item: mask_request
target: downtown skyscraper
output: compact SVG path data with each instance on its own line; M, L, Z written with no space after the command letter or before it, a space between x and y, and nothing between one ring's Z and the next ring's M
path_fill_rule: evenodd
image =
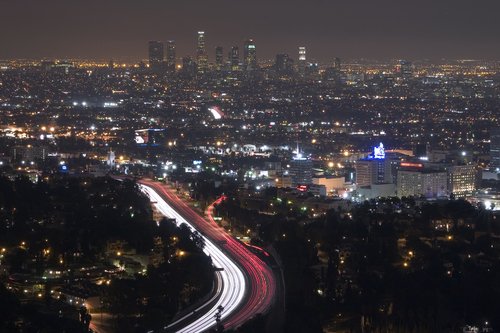
M170 40L166 42L166 61L167 71L171 72L175 72L176 60L176 45L174 40Z
M301 46L300 48L299 46L298 57L298 70L299 74L301 77L305 77L306 67L306 47Z
M255 43L253 39L249 39L245 41L244 46L244 59L243 57L244 65L244 70L247 71L253 71L257 69L257 64L256 47Z
M164 59L164 45L162 42L158 41L150 41L148 45L149 65L152 70L156 71L160 71L162 67Z
M223 69L224 65L223 47L221 46L217 46L215 50L215 60L216 70L220 71L221 70Z
M203 31L198 31L197 44L197 68L198 74L202 74L206 72L208 68L208 56L206 51L205 38L205 32Z
M233 46L229 54L229 57L232 71L236 71L240 70L239 57L239 50L238 46Z
M497 128L491 128L490 131L490 155L491 159L490 166L494 169L500 171L500 127L495 127Z

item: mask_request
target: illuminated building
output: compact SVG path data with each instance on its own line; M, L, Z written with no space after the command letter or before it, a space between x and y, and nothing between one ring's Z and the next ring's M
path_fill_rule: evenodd
M307 185L312 183L312 161L306 157L300 152L298 147L296 154L292 160L290 161L290 165L289 174L291 177L292 182L292 186Z
M11 155L14 161L24 161L29 162L37 160L45 160L48 155L48 147L44 146L36 146L29 145L25 146L15 146L12 148Z
M304 47L299 47L298 66L299 75L303 77L305 76L306 66L306 48Z
M277 178L276 177L275 184L277 188L288 188L292 187L292 178L288 176L281 176Z
M372 182L373 176L372 177L373 172L372 169L373 169L371 161L367 160L360 160L358 161L357 161L355 166L356 176L356 184L360 187L365 186L369 186L373 181Z
M245 40L244 49L244 70L247 71L253 71L257 69L256 44L253 40L254 39L250 39L246 41Z
M166 61L167 69L170 73L175 71L176 61L176 48L175 41L171 40L168 40L166 44Z
M355 166L356 172L356 183L358 187L367 186L374 184L390 183L392 182L391 169L391 164L384 159L366 159L357 161Z
M477 173L476 169L474 165L455 165L457 166L452 166L447 169L448 173L448 191L456 197L463 197L470 196L476 188L476 181Z
M373 184L377 184L392 183L391 163L385 159L385 150L383 145L381 142L379 146L374 147L372 155L365 159L360 160L356 162L356 183L358 187L369 186Z
M358 187L356 190L359 196L364 199L372 199L380 197L392 197L396 196L396 185L392 183L386 183L384 184L371 184L370 186Z
M231 49L230 54L231 71L238 71L239 69L239 50L238 46L233 46Z
M224 60L223 51L223 47L221 46L217 46L215 50L215 60L216 68L217 70L221 70L224 66Z
M150 41L149 44L149 65L152 70L157 71L161 70L163 64L164 58L164 46L162 42L156 41Z
M433 198L446 196L447 192L447 173L444 171L426 170L418 167L416 168L411 168L403 170L398 170L397 175L397 193L398 197L419 196L424 196L428 198Z
M309 78L320 79L319 74L319 64L317 63L307 63L306 65L305 72L305 76Z
M205 39L205 35L204 31L199 31L198 33L197 46L197 70L199 74L202 74L206 72L208 65L208 57L206 52Z
M413 75L412 63L410 61L404 60L400 60L397 66L397 72L401 78L407 79L412 77Z
M111 168L115 167L115 161L116 157L115 153L111 150L109 150L107 157L107 162L106 160L107 165Z
M490 166L494 169L498 169L499 172L500 170L500 128L495 128L490 130L490 155L491 159Z
M343 190L346 186L345 181L345 177L341 176L342 177L328 177L322 176L324 177L313 177L312 179L312 183L317 185L321 185L325 186L327 192L330 193L334 193Z

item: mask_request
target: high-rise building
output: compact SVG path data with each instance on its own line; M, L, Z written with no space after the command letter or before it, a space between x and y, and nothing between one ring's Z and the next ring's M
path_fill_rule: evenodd
M372 170L371 161L365 160L360 160L356 162L355 167L356 183L358 187L369 186L373 183L372 178L372 174L373 174Z
M158 71L162 69L164 58L164 46L162 42L156 41L150 41L149 44L149 64L150 68L156 71Z
M309 78L315 78L319 79L319 64L317 63L307 63L305 70L305 76Z
M197 67L196 63L195 63L191 57L184 57L182 60L182 75L186 78L192 78L196 75Z
M391 165L390 162L383 159L364 159L356 162L355 171L356 169L356 184L360 187L365 186L369 186L375 184L391 183L392 181Z
M305 76L306 72L306 48L304 47L299 47L298 56L298 71L300 76L303 77Z
M334 67L332 67L338 71L342 70L341 69L341 59L337 57L335 57L334 62Z
M275 65L275 69L277 73L281 75L286 74L290 74L293 70L293 62L288 55L289 54L277 54L276 56Z
M325 69L323 75L323 80L338 84L341 80L341 62L340 58L336 57L333 62L333 66Z
M232 71L236 71L240 69L239 66L239 50L238 46L234 46L231 48L230 57L231 69Z
M430 148L429 144L425 143L421 143L416 145L413 150L414 156L417 158L425 160L428 159L429 154L430 152Z
M401 78L406 79L411 78L413 75L413 67L411 62L406 60L400 60L396 68L398 73Z
M297 146L297 151L290 163L289 175L291 176L291 180L292 186L307 185L312 183L312 170L313 168L312 161L308 158L304 156L300 152Z
M490 165L494 170L499 169L500 172L500 128L492 128L490 131L490 156L491 158Z
M374 147L372 155L367 158L357 161L355 166L356 174L356 183L358 187L369 186L376 184L393 183L391 165L390 161L386 160L384 147L382 143L378 146Z
M197 69L199 74L202 74L206 72L208 67L208 58L206 50L205 41L205 32L203 31L199 31L198 33L197 46Z
M215 59L216 69L220 71L221 70L223 69L224 65L223 47L221 46L217 46L215 50Z
M175 71L176 61L176 45L174 40L168 40L166 44L166 61L167 69L170 73Z
M251 39L247 39L249 40L245 41L244 48L244 70L247 71L253 71L257 69L257 64L256 47L255 42Z
M473 191L476 189L477 173L475 165L469 164L471 165L458 165L452 166L447 169L448 173L448 191L456 197L458 198L472 195Z

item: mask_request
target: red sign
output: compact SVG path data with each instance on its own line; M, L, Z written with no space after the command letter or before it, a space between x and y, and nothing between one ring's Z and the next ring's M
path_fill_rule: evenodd
M297 190L302 192L306 192L308 190L308 186L306 185L299 185L298 187L297 185Z
M423 164L419 163L402 162L401 164L400 162L400 166L404 167L408 167L421 168L423 167Z

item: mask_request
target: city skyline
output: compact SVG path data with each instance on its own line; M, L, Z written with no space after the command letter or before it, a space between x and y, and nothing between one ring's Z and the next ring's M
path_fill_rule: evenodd
M112 0L106 2L88 1L83 4L55 0L49 5L27 0L13 3L0 2L0 29L9 33L0 35L0 59L33 58L147 59L147 54L144 45L151 40L176 40L177 57L196 54L196 31L206 31L206 45L209 61L213 62L215 47L221 45L228 49L233 45L241 45L249 38L254 39L259 47L259 59L272 59L278 53L295 54L298 46L305 46L308 50L308 58L324 61L337 57L344 58L371 58L375 59L404 58L414 59L467 58L495 59L500 52L496 34L500 27L494 16L500 9L500 3L492 1L481 1L481 6L471 6L465 1L446 1L438 3L423 1L417 6L384 0L376 4L362 0L350 4L319 1L310 2L296 1L265 3L259 0L252 2L252 6L246 3L237 4L222 0L216 4L193 1L166 3L152 0L147 7L130 1L120 2Z
M454 1L338 0L211 0L79 0L0 0L0 318L0 333L47 332L96 333L242 333L427 332L500 333L500 149L500 20L500 0Z

